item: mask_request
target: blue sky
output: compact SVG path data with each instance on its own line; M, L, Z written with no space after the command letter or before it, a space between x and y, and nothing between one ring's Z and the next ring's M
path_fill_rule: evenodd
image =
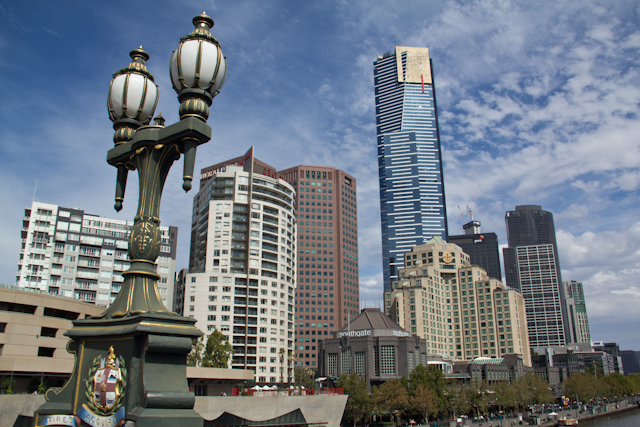
M204 11L215 19L213 34L220 41L229 66L226 84L211 108L212 141L199 149L196 170L239 155L255 144L257 157L279 169L299 164L331 165L345 170L357 178L358 188L361 299L369 306L379 306L382 292L380 234L372 64L376 57L399 46L428 46L433 61L442 145L450 234L462 233L459 209L471 205L478 190L474 216L482 222L484 231L497 233L501 242L506 243L504 213L519 204L539 204L554 213L563 277L584 282L592 339L619 342L623 348L640 350L640 206L638 190L640 183L640 6L635 1L474 1L254 1L60 2L38 1L6 2L0 5L0 214L0 283L15 283L23 209L31 204L36 180L38 201L79 208L104 216L133 219L137 189L135 174L129 177L125 207L118 215L112 208L116 171L104 161L114 135L105 105L111 74L129 63L128 52L141 44L151 57L147 64L161 89L158 109L170 124L178 120L178 103L169 81L168 60L181 37L192 30L191 18ZM166 184L161 210L162 224L180 227L177 267L187 267L192 194L181 191L181 165L175 165Z

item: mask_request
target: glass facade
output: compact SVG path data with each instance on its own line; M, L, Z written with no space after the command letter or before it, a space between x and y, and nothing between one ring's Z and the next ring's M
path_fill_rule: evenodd
M508 245L503 251L506 284L520 291L525 298L529 325L530 342L532 347L542 347L560 345L565 345L571 338L568 322L568 317L559 261L553 216L551 212L545 211L538 205L520 205L513 211L507 211L505 217Z
M374 64L374 74L381 213L384 289L389 291L392 280L397 279L397 269L402 267L404 254L413 246L424 244L436 235L447 240L447 225L441 155L435 94L427 48L407 48L397 47L395 54L389 53L379 58Z

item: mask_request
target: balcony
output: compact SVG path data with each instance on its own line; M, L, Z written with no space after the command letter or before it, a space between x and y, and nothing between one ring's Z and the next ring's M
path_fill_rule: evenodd
M278 257L275 255L270 254L266 253L263 253L262 255L262 259L270 260L273 261L277 261Z
M264 224L263 225L262 230L271 233L278 235L278 227L274 227Z
M278 247L279 246L266 243L263 242L262 244L262 248L263 250L267 250L275 252L278 252ZM276 240L277 242L277 239Z
M278 238L267 234L263 233L263 240L270 241L268 242L278 243ZM263 246L264 248L264 243ZM277 249L276 250L277 252Z
M99 257L100 255L100 249L89 248L81 247L80 250L80 255L90 256L95 257Z
M234 214L233 217L233 221L243 222L247 222L247 218L246 215L240 214Z
M264 222L272 224L278 225L278 221L279 220L268 217L264 217L263 219L263 223Z
M95 293L93 293L80 291L75 293L75 299L88 302L95 302L96 297Z
M91 259L86 259L80 258L78 261L78 266L93 268L99 268L100 264L99 261Z
M278 216L279 213L277 209L273 209L269 208L266 206L264 206L263 209L264 212L271 215Z

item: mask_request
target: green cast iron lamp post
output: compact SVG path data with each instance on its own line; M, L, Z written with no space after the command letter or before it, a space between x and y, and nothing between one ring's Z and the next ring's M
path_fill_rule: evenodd
M158 295L155 262L159 254L161 242L159 212L163 188L172 163L184 155L183 187L185 191L191 190L197 146L211 140L211 128L206 124L212 99L218 94L225 80L227 65L217 41L210 33L214 21L203 13L192 20L196 28L183 38L171 58L170 70L172 82L180 103L180 121L165 128L161 114L151 122L158 100L158 88L144 64L150 57L141 47L130 52L132 63L114 74L109 88L108 109L115 130L114 139L115 146L107 153L107 162L117 168L115 210L121 211L129 171L138 170L139 194L138 207L129 239L130 268L123 275L125 279L117 298L100 316L72 321L74 326L64 334L70 338L66 349L75 356L74 371L64 387L46 390L44 404L35 411L35 426L64 425L160 427L201 427L203 420L194 410L195 396L189 388L186 376L186 358L192 347L192 340L203 334L195 326L196 320L180 316L167 310Z
M203 14L192 19L196 28L189 34L181 39L180 45L173 53L170 64L171 81L180 101L180 122L164 128L164 120L160 114L149 126L158 100L158 90L152 75L148 72L144 62L150 57L141 47L129 53L133 61L126 67L115 73L110 85L108 101L109 115L114 124L115 133L114 138L115 147L108 152L107 161L118 169L115 198L115 210L121 210L125 192L128 170L138 170L140 191L138 208L129 240L130 270L124 273L125 280L117 299L102 316L116 318L148 312L167 312L157 294L155 282L160 278L153 269L160 250L159 213L161 195L166 178L173 162L184 155L183 189L187 192L191 189L197 146L210 140L211 130L206 124L212 99L218 94L225 80L227 67L218 42L209 31L214 24L211 18Z

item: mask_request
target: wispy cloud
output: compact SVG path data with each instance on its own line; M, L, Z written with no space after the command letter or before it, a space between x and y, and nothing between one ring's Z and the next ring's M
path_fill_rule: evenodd
M121 10L109 4L86 3L79 7L43 3L36 9L18 2L0 9L8 24L0 28L0 121L1 232L5 238L0 248L0 282L13 283L17 266L22 209L30 204L36 179L40 201L80 207L94 214L132 219L137 188L134 173L130 176L123 213L112 211L115 172L104 160L114 135L106 113L106 94L111 74L129 63L128 52L142 44L151 55L148 65L161 89L159 108L169 123L176 121L178 105L168 77L168 59L180 37L191 30L191 18L204 10L217 21L213 30L230 62L227 83L211 107L212 142L198 149L197 169L237 156L254 144L259 158L279 169L302 163L333 165L357 177L361 300L372 306L382 298L381 253L372 62L396 45L429 46L433 62L443 150L450 234L461 232L457 206L471 205L481 183L474 214L486 231L495 231L505 243L504 213L519 204L539 204L555 214L564 279L583 280L594 338L613 336L630 346L638 342L615 334L628 324L612 315L637 304L638 228L640 169L640 77L637 66L640 56L636 1L547 1L533 4L492 0L464 1L410 1L292 2L161 2L152 11L138 3ZM180 226L178 267L187 266L192 194L183 193L178 163L167 181L161 211L162 223ZM93 22L90 31L81 22Z

